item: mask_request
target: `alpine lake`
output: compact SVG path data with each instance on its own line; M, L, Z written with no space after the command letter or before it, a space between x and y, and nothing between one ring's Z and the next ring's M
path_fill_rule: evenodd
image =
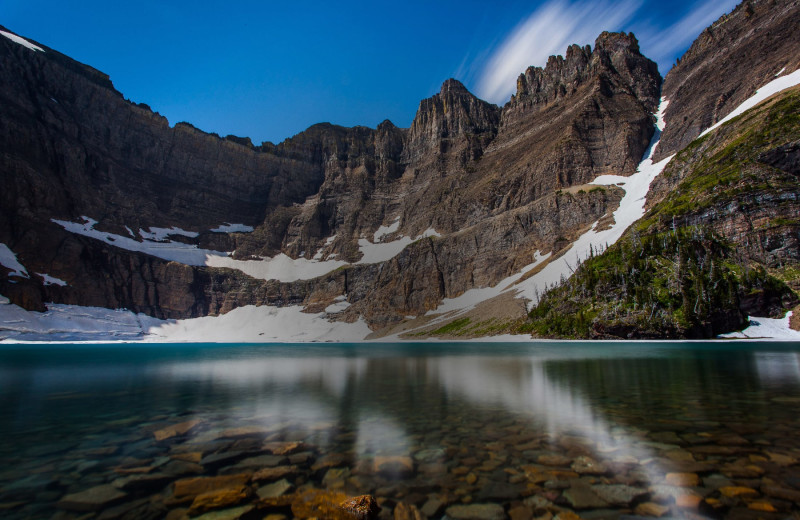
M800 519L800 344L788 342L546 342L523 343L307 344L146 344L0 345L0 517L6 519L265 519L316 518L576 520L583 519L679 518Z

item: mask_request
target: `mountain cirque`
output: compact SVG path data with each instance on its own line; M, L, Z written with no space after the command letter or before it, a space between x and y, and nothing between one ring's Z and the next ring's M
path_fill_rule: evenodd
M43 311L45 302L128 309L165 320L221 314L246 305L303 305L306 311L349 322L364 319L373 331L398 331L410 317L420 317L472 289L493 286L535 264L540 266L564 253L586 230L611 226L623 189L589 184L601 175L633 175L653 138L660 95L668 99L665 127L654 156L659 161L688 145L704 129L723 118L777 73L797 69L798 43L792 35L800 10L796 1L746 2L708 28L663 81L654 63L642 55L633 34L603 32L592 47L569 46L564 57L551 57L545 68L531 67L518 77L517 92L503 108L479 100L455 79L446 80L437 94L422 101L409 130L385 121L375 129L318 124L279 144L253 145L248 138L207 134L184 122L172 126L148 107L126 101L103 74L41 45L41 52L0 37L0 168L5 189L0 195L0 238L31 273L45 273L65 284L51 283L42 275L0 277L0 293L26 309ZM526 306L509 296L493 311L502 322L524 321ZM667 196L688 173L655 180L648 207ZM785 143L763 162L793 169L796 144ZM194 261L175 261L193 247ZM790 252L780 258L799 258Z
M477 99L456 80L447 80L439 93L423 101L410 129L399 129L386 120L376 129L316 125L278 145L251 146L249 140L205 134L184 123L169 127L166 120L144 107L125 101L102 74L53 51L34 52L3 37L0 94L7 109L0 123L4 184L0 236L30 271L47 273L67 282L67 286L43 285L36 279L0 281L0 292L27 309L41 309L44 301L129 309L162 318L184 318L224 312L244 304L324 306L343 294L353 306L346 314L352 319L360 313L374 329L435 308L442 298L456 296L471 288L491 285L531 263L535 253L556 250L614 208L620 196L614 188L563 194L556 190L586 183L602 172L631 172L653 134L652 115L660 81L655 65L641 55L633 35L603 33L593 49L571 48L566 60L553 59L545 69L529 69L514 100L502 109ZM127 230L174 226L199 232L199 236L178 238L212 249L235 252L234 259L284 254L296 259L313 250L349 263L345 267L315 279L286 283L258 280L228 269L180 265L68 232L50 220L79 221L83 215L98 220L96 230L129 237ZM390 231L382 240L427 235L386 261L356 265L362 255L358 240L374 236L380 226ZM255 227L253 233L208 233L223 222L239 222Z

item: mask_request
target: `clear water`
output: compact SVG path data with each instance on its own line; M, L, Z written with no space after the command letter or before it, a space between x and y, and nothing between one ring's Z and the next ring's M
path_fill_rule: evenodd
M212 515L205 518L263 518L271 514L304 517L295 502L312 488L330 490L329 500L371 493L382 507L380 518L572 518L617 518L623 515L681 517L784 518L800 514L800 345L788 343L540 343L524 344L202 345L61 345L0 347L0 518L155 518ZM176 481L226 474L247 474L241 497L220 499L208 507L194 496L175 497ZM291 471L257 476L260 469L291 467ZM164 433L177 424L192 426L186 432ZM85 492L100 485L99 497ZM285 479L281 490L269 485Z

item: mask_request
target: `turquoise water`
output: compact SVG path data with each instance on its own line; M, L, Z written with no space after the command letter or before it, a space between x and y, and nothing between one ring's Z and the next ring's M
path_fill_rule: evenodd
M789 343L542 343L520 344L122 345L0 345L0 461L0 515L4 518L155 518L225 514L230 518L263 518L270 514L304 517L296 502L313 488L330 491L328 498L372 494L382 507L381 519L411 514L408 518L541 517L575 514L585 518L661 515L675 517L784 518L800 512L800 345ZM179 494L189 479L244 474L240 489L208 505L201 493ZM208 480L211 494L229 489L230 483Z

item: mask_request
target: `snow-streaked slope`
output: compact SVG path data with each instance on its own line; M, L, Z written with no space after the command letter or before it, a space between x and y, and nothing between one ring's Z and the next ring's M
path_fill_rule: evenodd
M283 282L311 279L328 273L347 263L335 260L321 261L305 259L293 259L281 253L274 258L262 258L258 260L237 260L230 257L229 253L199 248L195 245L166 240L167 236L177 234L190 237L197 236L197 233L182 230L178 228L150 228L149 232L139 230L144 240L138 241L132 238L101 231L94 228L98 221L85 216L83 223L52 219L52 221L73 233L103 241L107 244L127 250L140 252L166 260L193 266L204 266L236 269L255 278L266 280L277 280Z
M458 297L444 300L435 310L429 311L426 315L441 315L454 312L458 314L472 309L479 303L511 290L517 296L536 302L541 292L569 277L578 264L590 256L590 251L598 252L617 241L629 226L644 215L645 199L651 183L670 161L672 156L657 163L653 163L652 156L665 125L664 115L668 102L662 98L657 115L656 131L645 158L640 164L635 173L629 177L606 175L596 178L593 184L602 185L617 185L626 192L614 214L614 224L606 230L596 230L598 223L574 242L565 254L551 261L537 273L521 281L525 274L550 258L550 254L541 257L537 252L533 263L523 268L520 272L505 279L491 287L471 289Z
M84 215L84 222L73 222L55 219L50 220L70 232L99 240L122 249L144 253L164 260L177 262L187 265L235 269L257 279L291 282L312 279L324 275L349 264L344 261L334 259L334 255L329 255L328 260L322 260L322 251L318 251L312 258L293 258L281 253L272 258L264 257L253 260L238 260L231 257L230 253L200 248L195 245L169 240L169 236L178 235L194 238L199 233L176 228L149 228L149 232L139 229L141 240L95 229L97 221ZM423 238L442 236L430 227L419 236L414 238L401 236L390 242L373 243L363 238L358 241L362 257L356 264L369 264L383 262L395 257L412 243ZM253 229L240 224L226 224L210 231L219 232L249 232ZM397 221L391 226L384 228L380 236L385 236L387 230L393 232L395 224L400 225ZM326 241L327 246L335 239L335 235Z
M519 272L508 277L493 286L481 288L477 288L469 289L459 296L454 298L446 298L442 302L436 309L428 311L425 315L439 315L443 313L448 314L448 318L453 316L448 313L461 314L473 309L476 305L495 297L510 289L516 283L528 272L535 268L550 257L550 253L542 256L538 251L534 254L534 258L532 263L522 268Z
M665 124L664 113L669 101L662 98L657 115L656 130L646 157L639 165L635 173L629 177L606 175L597 177L592 184L601 185L615 185L622 188L625 193L613 215L614 224L606 230L597 230L598 223L594 224L593 228L578 238L561 257L552 261L539 272L516 286L517 295L536 303L538 296L546 287L556 285L564 278L568 278L579 263L589 257L593 250L596 254L617 241L630 226L644 215L646 198L651 183L659 175L674 156L670 156L658 162L654 162L652 158Z
M0 243L0 264L11 271L7 276L15 276L23 278L29 278L29 274L23 265L18 260L14 252L4 243Z
M44 49L30 42L23 38L12 33L0 30L0 35L4 36L10 40L31 50L35 51L44 52Z
M775 94L792 87L800 85L800 68L792 73L784 76L781 76L758 89L754 95L745 101L723 119L701 133L701 136L708 134L727 122L759 104Z
M768 338L777 340L794 341L800 341L800 331L796 331L790 328L790 322L793 312L788 312L784 318L776 319L757 317L749 317L750 325L745 329L739 332L720 335L721 338Z

